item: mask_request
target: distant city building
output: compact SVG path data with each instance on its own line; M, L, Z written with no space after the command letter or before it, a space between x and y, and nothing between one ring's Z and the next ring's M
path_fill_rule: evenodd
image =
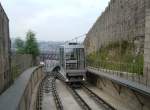
M56 53L57 52L58 54L59 50L60 45L64 44L64 42L55 42L51 41L45 42L40 41L42 42L38 42L39 48L41 53Z
M11 43L9 35L9 20L4 10L1 5L0 3L0 93L2 93L9 85L12 80L10 65L10 53Z

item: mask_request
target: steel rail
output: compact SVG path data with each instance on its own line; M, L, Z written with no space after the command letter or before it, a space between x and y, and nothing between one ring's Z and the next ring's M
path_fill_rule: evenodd
M91 90L84 85L82 85L83 90L94 100L97 104L99 104L105 108L103 109L110 110L117 110L115 108L101 98Z
M56 85L55 80L57 79L54 79L56 78L52 79L52 84L51 82L52 86L51 84L52 90L52 92L55 103L57 110L63 110L63 108L61 100L58 94L56 89Z
M60 72L56 72L55 77L56 75L56 78L64 82L65 82L65 78Z
M47 76L43 79L39 85L37 95L36 110L42 110L42 106L43 94L46 93L50 93L51 92L53 96L53 97L56 107L57 110L63 110L63 108L60 97L59 96L56 89L56 85L55 80L56 82L55 75L54 77L53 72L51 75Z
M36 106L36 110L42 110L42 106L43 92L43 84L45 79L43 79L41 83L39 85L37 93L37 97Z
M80 96L76 91L76 90L69 86L68 87L68 88L71 93L77 102L83 110L92 110L89 106Z

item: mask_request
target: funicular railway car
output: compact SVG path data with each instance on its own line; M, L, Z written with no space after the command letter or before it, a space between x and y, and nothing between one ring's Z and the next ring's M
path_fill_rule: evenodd
M64 74L63 74L66 78L67 79L66 82L73 83L77 83L84 82L86 79L86 71L85 67L86 67L85 61L85 57L84 46L82 44L76 43L68 43L66 44L62 46L61 45L60 52L60 64L61 66L64 70Z

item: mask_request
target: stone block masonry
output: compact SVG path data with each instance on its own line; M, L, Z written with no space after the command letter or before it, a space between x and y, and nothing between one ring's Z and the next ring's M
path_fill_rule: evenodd
M33 62L32 55L26 54L13 54L15 55L11 55L11 73L13 77L13 81L14 80L24 71L29 68L33 66Z
M101 46L109 44L109 42L121 40L129 40L138 37L143 37L144 40L145 34L145 24L146 6L146 0L111 0L108 6L105 10L97 20L93 26L87 34L86 38L84 44L85 42L86 49L88 54L100 48ZM150 2L150 1L147 1L148 2Z
M146 0L146 7L145 22L145 40L144 55L144 77L145 75L147 79L147 83L150 87L150 1L148 0Z
M150 0L110 0L109 4L105 10L97 20L93 26L88 32L84 42L86 50L86 53L89 54L96 51L102 47L102 46L107 45L111 42L113 42L125 40L130 41L140 38L142 44L144 49L141 51L144 51L144 74L142 77L142 79L147 86L150 86Z
M41 81L45 76L45 74L43 72L43 66L39 66L37 67L33 67L28 69L21 74L10 88L9 88L1 95L0 96L0 109L3 110L35 110L36 106L36 98L35 94L37 94L37 91L39 84ZM8 105L9 103L9 107Z
M145 95L141 94L138 92L132 90L127 87L120 85L116 83L111 80L107 79L103 77L97 76L99 75L94 75L94 74L89 72L87 76L88 81L97 86L101 91L98 92L101 93L101 98L106 101L110 104L115 108L117 109L115 110L150 110L150 97L149 97Z
M9 36L9 20L4 10L1 5L0 3L0 93L6 89L9 85L12 80L10 69L10 46L11 42Z

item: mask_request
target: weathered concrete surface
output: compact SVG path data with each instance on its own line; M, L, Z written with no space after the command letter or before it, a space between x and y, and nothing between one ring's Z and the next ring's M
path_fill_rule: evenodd
M11 74L13 75L13 79L14 79L20 75L23 71L33 66L33 60L32 55L26 54L15 54L11 55Z
M39 84L41 83L42 79L40 80L39 81L32 92L31 101L30 105L30 109L28 110L36 110L36 105L37 99L37 95Z
M30 108L30 104L31 104L30 102L32 101L31 96L32 98L32 93L38 82L44 75L43 73L42 75L42 71L41 67L35 67L31 68L25 71L24 72L21 76L19 76L12 86L3 93L0 97L0 109L5 110L29 110Z
M89 86L90 89L104 100L107 102L109 102L109 104L110 104L115 108L118 110L131 110L129 106L128 106L123 103L122 102L122 101L117 100L112 96L108 94L104 91L100 89L95 86L94 88L93 84L90 88Z
M108 7L106 8L104 13L100 16L96 22L88 33L86 38L85 40L85 44L87 48L88 53L95 50L94 49L98 50L97 49L102 45L107 44L111 41L115 41L120 40L133 38L137 36L143 36L144 38L145 30L144 32L145 26L144 28L145 22L145 0L139 1L141 0L131 0L133 1L127 0L111 0Z
M134 90L139 92L148 96L150 96L150 86L146 86L146 85L141 83L141 84L137 81L136 83L135 80L127 79L123 78L125 77L120 77L120 76L116 74L118 73L110 73L105 71L105 72L100 70L96 68L92 68L88 67L88 71L94 74L108 79L118 83L119 84L120 84Z
M10 66L10 43L11 45L9 34L9 20L3 8L2 7L0 2L0 93L4 91L10 84L12 81Z
M64 108L64 110L82 110L71 94L63 83L58 80L56 81L56 85L58 92L59 96L61 97L62 104Z
M85 93L82 89L80 90L76 90L77 92L85 101L91 108L93 110L105 110L101 107L103 106L98 105L91 97L89 97L87 93Z
M109 103L116 108L119 108L116 110L150 110L150 97L146 95L140 93L131 89L126 86L121 85L110 79L97 74L98 75L91 73L93 74L89 73L88 74L88 78L89 82L90 82L98 87L101 91L100 93L101 97Z
M101 46L109 44L109 42L119 41L124 40L129 40L136 39L136 37L143 37L144 40L145 34L145 17L146 3L147 5L146 0L111 0L109 4L105 10L97 20L93 26L89 31L86 36L85 42L84 42L86 49L87 53L90 53L99 49ZM148 4L150 1L147 0Z
M56 107L53 97L52 93L47 93L49 94L44 94L43 97L42 106L42 110L57 110Z
M142 54L144 50L144 74L140 76L140 80L139 83L143 83L148 86L150 86L150 0L111 0L108 6L105 10L97 20L93 26L88 32L84 42L87 54L96 51L103 46L113 42L125 40L130 41L136 40L137 39L142 46Z
M35 68L30 68L32 69L29 69L22 74L14 83L9 89L0 96L0 108L4 110L12 110L10 109L14 110L12 109L17 108L18 105L23 93L28 82L32 72ZM9 107L8 105L9 102Z
M147 83L150 87L150 2L147 0L146 8L147 6L146 10L145 21L146 21L145 28L145 40L144 55L144 75L147 79Z

